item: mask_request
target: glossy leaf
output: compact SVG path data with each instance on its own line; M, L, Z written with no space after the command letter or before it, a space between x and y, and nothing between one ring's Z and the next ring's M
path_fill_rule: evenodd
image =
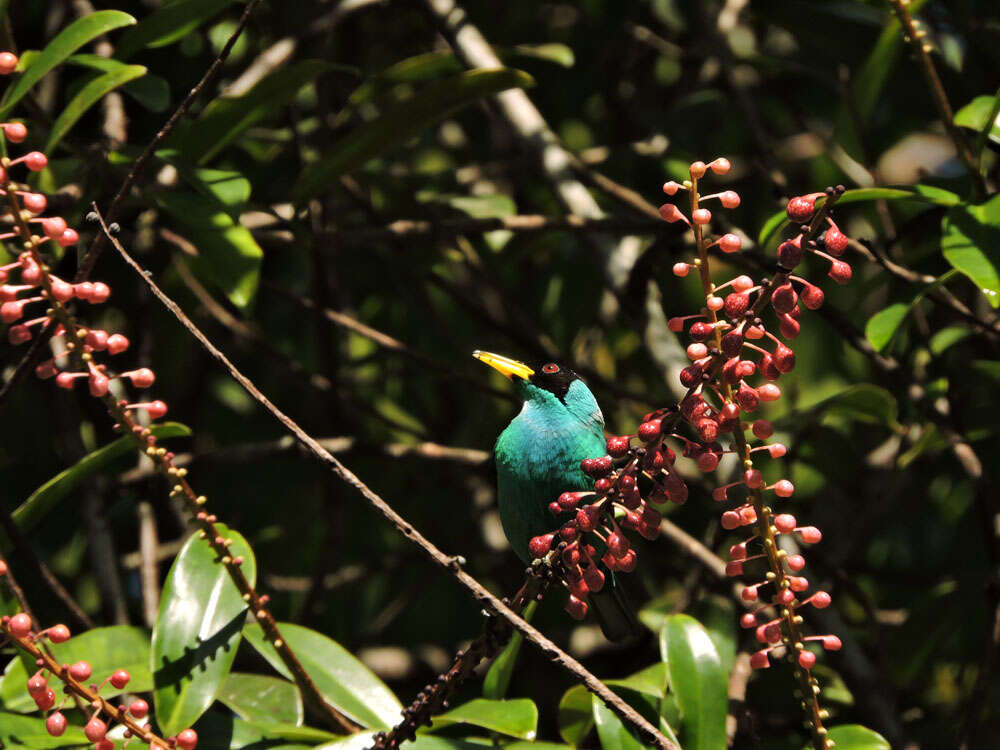
M52 737L46 730L44 718L38 715L28 716L12 713L0 712L0 747L14 749L24 748L32 750L51 750L86 745L87 741L81 727L70 725L61 737Z
M843 725L831 729L827 738L833 741L837 750L890 750L890 744L879 734L860 725ZM810 750L812 744L804 746L803 750Z
M988 138L996 142L1000 142L1000 117L998 117L998 108L1000 108L1000 94L977 97L957 111L954 116L954 121L956 125L974 130L977 134L985 132Z
M318 195L335 183L339 177L363 165L371 159L404 142L458 109L486 96L511 88L525 88L533 85L533 79L525 72L513 69L501 68L474 70L428 84L408 100L396 103L387 108L376 120L356 128L303 171L296 189L296 200L300 202Z
M6 118L13 108L41 78L64 61L81 47L98 37L118 28L135 24L135 18L125 13L114 9L95 12L79 18L61 31L31 62L14 84L8 88L0 105L0 119Z
M883 388L869 384L859 384L847 388L835 395L820 402L811 408L818 414L837 413L862 422L881 423L890 427L897 427L898 406L894 396Z
M601 701L592 697L592 711L602 750L640 750L646 746L638 740L625 727L615 714Z
M414 740L407 741L404 747L408 750L483 750L484 745L479 742L475 743L457 739L450 739L427 734L418 734ZM313 750L365 750L373 745L373 733L361 732L341 739L318 746ZM502 747L526 747L535 748L536 744L518 742ZM545 750L544 745L537 750Z
M505 697L515 668L517 659L524 637L519 631L515 631L507 645L489 668L483 683L483 698L498 700ZM537 608L537 601L530 601L522 614L525 620L530 622Z
M928 347L934 356L939 356L950 347L973 334L973 333L968 327L960 326L950 326L941 329L934 333L929 342Z
M591 694L583 685L576 685L565 692L560 700L557 718L559 733L563 740L574 746L580 745L591 731L595 724L591 698Z
M537 733L538 709L532 700L525 698L509 700L474 699L434 717L434 727L442 727L458 724L468 724L506 735L528 740L534 739Z
M243 309L250 307L256 293L263 252L248 229L236 223L220 201L186 192L161 192L154 195L155 202L182 227L186 236L196 247L199 256L192 263L198 273L205 276L220 288L234 305Z
M201 24L219 13L235 0L176 0L171 3L165 4L123 35L116 45L115 56L121 60L126 60L144 48L156 48L166 46L180 40L197 29Z
M967 276L981 291L994 309L1000 307L1000 239L1000 194L982 205L956 206L948 211L942 222L942 251L945 258L953 267Z
M390 689L361 662L338 643L318 632L290 623L281 623L279 627L286 642L295 652L322 695L329 703L358 723L368 728L389 728L399 721L402 706ZM290 679L291 675L272 646L264 640L258 627L244 631L248 641L280 674Z
M157 722L164 734L174 734L192 725L215 700L229 672L239 644L247 608L226 570L217 560L216 552L195 533L185 543L171 567L162 591L158 617L153 630L151 665L155 687L154 698ZM232 540L231 555L244 557L243 571L252 586L256 579L256 566L252 550L243 537L217 523L219 533Z
M122 91L129 95L146 108L154 112L163 112L169 104L170 98L170 88L165 78L156 75L152 75L147 72L143 77L127 82L122 87ZM107 58L95 54L79 53L67 58L66 63L80 66L95 71L106 73L111 73L128 68L127 64L113 58Z
M718 750L726 746L725 720L728 708L727 690L728 678L714 644L707 632L698 621L687 615L680 614L669 617L660 635L661 655L668 666L671 692L676 695L682 718L681 734L685 750Z
M237 171L193 167L181 152L171 149L156 151L156 156L175 167L180 177L194 189L222 205L234 219L238 218L239 212L249 200L252 188L250 181Z
M61 472L32 493L25 502L14 511L13 517L22 531L28 532L35 528L44 518L82 482L95 473L102 471L114 465L121 456L130 455L136 451L135 442L129 437L122 437L94 451L78 461L75 465ZM191 435L189 428L181 424L168 422L151 426L152 434L161 439Z
M910 309L912 305L903 303L894 303L874 314L867 322L865 328L865 336L876 350L880 351L886 347L899 328Z
M301 89L324 73L338 69L335 65L319 60L306 60L278 70L265 77L244 95L238 97L220 98L212 102L192 125L186 129L185 134L171 143L181 149L186 159L198 163L203 163L211 159L241 135L248 128L293 101Z
M218 711L212 710L205 713L195 726L198 736L198 750L231 750L245 747L250 748L274 750L288 750L312 747L317 743L332 742L337 736L330 732L314 728L273 722L249 721Z
M303 705L298 687L293 682L265 675L238 673L231 672L226 678L216 698L229 708L239 717L248 721L271 723L280 723L299 726L303 723Z
M93 671L93 681L98 682L118 669L126 669L132 677L125 689L131 693L150 691L153 685L150 669L150 635L145 629L127 626L110 626L90 630L74 636L62 644L49 644L52 653L58 662L71 664L84 659L91 664ZM38 710L25 687L29 674L21 660L12 660L0 682L0 698L5 708L15 711L33 712ZM99 693L107 698L123 693L108 683Z
M45 151L51 153L54 148L88 110L108 93L146 74L147 70L143 65L129 65L97 77L85 85L65 106L52 126Z
M635 673L626 678L605 680L606 684L613 687L620 687L660 699L664 698L667 694L668 674L667 665L661 661Z

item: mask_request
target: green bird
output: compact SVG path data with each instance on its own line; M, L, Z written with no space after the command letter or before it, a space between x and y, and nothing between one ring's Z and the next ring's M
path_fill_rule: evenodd
M527 564L533 560L528 545L532 538L555 531L560 524L547 508L562 492L592 490L595 481L582 471L579 463L584 459L601 457L606 454L603 414L592 392L574 371L557 363L549 362L534 368L516 360L492 353L476 351L473 356L497 370L513 382L524 401L521 411L501 433L495 445L495 457L498 475L498 507L504 533L518 556ZM608 640L619 641L641 632L641 628L612 571L604 569L606 585L587 597Z

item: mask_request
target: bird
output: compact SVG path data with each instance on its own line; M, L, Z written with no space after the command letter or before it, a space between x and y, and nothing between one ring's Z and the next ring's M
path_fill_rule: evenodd
M565 492L592 490L595 481L581 469L581 461L605 456L604 417L595 397L586 384L572 369L558 362L544 362L534 367L503 355L477 350L472 356L498 371L512 381L523 401L522 409L498 437L494 450L498 479L497 486L498 508L503 530L514 551L523 562L530 564L533 557L528 545L532 538L555 531L559 523L548 510L550 503ZM602 565L606 583L599 591L591 591L588 599L606 637L612 641L623 641L643 631L614 573Z

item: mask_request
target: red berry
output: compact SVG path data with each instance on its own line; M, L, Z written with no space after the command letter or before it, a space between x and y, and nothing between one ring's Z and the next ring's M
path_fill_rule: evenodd
M640 424L637 431L639 439L647 443L652 442L658 439L662 432L662 419L654 419Z
M158 419L164 416L167 412L167 406L162 400L157 400L150 403L146 406L147 413L151 419Z
M97 397L101 397L107 394L109 389L109 380L106 376L99 372L93 372L88 379L89 390L92 396Z
M607 545L608 549L614 557L620 560L626 555L629 550L629 542L623 535L617 532L613 532L607 536Z
M69 639L71 634L67 626L63 624L59 624L48 629L47 636L52 643L62 643Z
M105 737L107 731L107 727L106 723L96 716L87 722L84 728L84 733L87 739L93 742L97 742Z
M18 63L18 59L17 56L10 52L2 52L0 55L0 74L6 75L14 71Z
M769 668L770 665L767 651L762 650L751 655L750 662L751 667L757 669L762 669Z
M149 708L148 704L145 700L137 699L129 705L128 710L129 713L136 718L141 719L147 715Z
M698 457L697 462L698 467L701 471L708 472L714 471L718 467L719 459L715 453L709 452L705 452Z
M125 336L116 333L108 337L107 342L107 348L110 354L116 355L128 349L130 342Z
M741 628L748 629L756 627L757 623L756 616L752 613L746 613L741 616L740 622Z
M747 412L752 412L758 408L760 401L760 395L756 390L742 381L734 397L736 401L743 410Z
M795 355L793 350L783 344L778 343L773 354L773 359L775 367L780 373L787 373L793 370L795 365Z
M706 341L712 334L714 329L710 324L700 321L695 323L690 327L689 332L690 337L695 341L702 342Z
M852 269L850 265L844 261L834 260L832 263L831 268L828 274L834 281L841 284L845 284L849 282L852 276Z
M45 724L47 732L52 736L57 737L61 736L64 733L67 726L67 721L64 715L60 712L56 711L47 718Z
M799 653L798 662L801 667L805 669L809 669L815 665L817 659L815 654L809 651L803 651Z
M749 307L750 303L750 295L746 292L735 292L730 294L725 298L724 305L724 310L727 317L734 320L743 316Z
M803 303L808 309L813 310L819 309L822 305L824 300L824 293L819 287L811 284L807 284L802 288L801 297Z
M585 493L576 492L564 492L556 500L561 510L571 510L577 507L580 501L580 496Z
M583 575L588 587L591 592L599 592L603 587L605 583L605 576L600 570L593 566L590 566L585 570Z
M799 196L791 199L786 207L786 212L789 219L800 224L806 222L812 217L815 206L815 199L807 196Z
M774 517L773 522L776 528L783 533L789 533L796 528L796 520L794 516L790 514L780 514Z
M848 245L848 237L837 229L831 228L824 234L824 243L827 251L836 256L841 255Z
M633 572L637 563L637 555L633 549L629 549L623 557L617 560L617 568L623 572Z
M110 676L109 681L116 689L122 689L126 686L130 679L130 675L128 671L120 669L117 670Z
M794 339L799 335L801 328L800 323L791 315L780 315L779 329L783 337L787 339ZM792 310L800 309L797 307Z
M592 531L596 525L597 519L599 515L599 509L595 506L588 506L578 511L576 517L576 525L580 531L586 533Z
M579 620L583 620L587 614L588 606L585 601L582 600L571 594L565 607L566 612L574 619Z
M110 739L104 738L94 744L93 750L115 750L114 744Z
M777 251L777 256L779 264L784 268L789 270L793 269L801 262L802 258L803 252L797 240L786 241L780 244Z
M56 696L53 690L47 687L44 692L37 695L33 696L35 702L39 710L46 711L52 708L55 704Z
M794 485L788 479L782 479L775 483L774 488L776 494L780 497L784 498L791 497L794 493Z
M713 442L717 439L719 430L718 424L715 420L706 417L698 420L696 427L700 436L704 442Z
M610 437L607 441L607 448L608 454L615 458L619 458L624 456L628 453L630 440L629 436Z
M155 381L155 374L150 368L141 368L130 373L130 378L134 386L138 388L143 389L150 387Z
M797 304L798 300L798 296L790 282L785 282L773 291L771 299L772 306L777 313L782 314L789 313Z
M85 661L80 661L70 666L69 671L70 676L75 680L82 683L89 679L92 673L91 665Z
M93 304L100 304L106 301L110 297L111 291L107 284L100 282L94 282L89 301Z
M752 489L758 489L764 485L762 474L758 469L749 469L744 472L743 479L745 484Z
M731 233L727 233L720 238L719 243L720 249L725 253L733 253L738 252L741 248L742 243L739 236Z
M24 638L30 634L32 622L30 617L24 612L18 613L11 617L8 623L8 629L11 635L19 639Z
M27 691L33 696L42 694L48 687L47 679L40 674L36 674L29 679L27 683Z
M45 169L48 163L47 157L43 153L36 151L29 153L22 157L23 161L29 170L37 172Z
M760 419L755 421L752 425L753 434L758 438L763 440L772 436L774 431L773 425L767 420Z
M824 591L818 591L809 599L815 608L822 609L830 605L832 600L830 595Z

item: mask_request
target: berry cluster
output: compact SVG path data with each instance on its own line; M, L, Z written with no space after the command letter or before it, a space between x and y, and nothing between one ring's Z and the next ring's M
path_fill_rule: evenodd
M679 504L685 502L689 493L686 485L674 468L676 454L664 441L676 420L674 412L661 410L647 415L636 435L613 436L607 440L608 455L581 461L581 470L594 480L594 491L564 492L548 506L555 517L569 517L556 532L537 536L530 540L529 548L534 558L544 558L552 554L558 555L564 586L571 592L565 609L573 618L582 619L588 611L587 596L604 588L605 576L597 560L609 571L630 572L636 568L637 556L622 529L634 530L649 541L658 537L662 513L656 508L669 501ZM641 445L632 446L632 439L638 439Z
M745 420L765 402L777 400L782 394L775 381L795 368L795 352L787 343L801 333L803 307L815 311L825 300L822 289L793 272L808 251L830 263L828 275L839 284L851 279L851 266L840 258L849 242L831 217L832 206L844 191L842 186L791 199L786 207L787 217L798 227L794 236L778 245L776 274L759 282L743 274L717 285L711 279L708 250L717 246L724 254L740 250L739 237L728 233L713 240L707 233L713 216L701 203L717 198L726 209L740 205L739 195L731 190L702 197L697 182L711 172L720 176L730 169L728 160L720 158L710 163L696 162L689 166L690 179L681 184L669 182L662 188L669 196L685 190L689 195L690 218L673 203L662 206L659 213L669 222L682 221L692 227L698 256L689 263L677 263L672 270L682 277L697 269L705 295L703 309L694 315L670 319L669 327L678 333L686 328L691 340L686 352L691 362L679 375L688 392L680 405L682 415L696 435L699 444L692 452L701 471L715 471L722 453L733 453L740 463L737 480L714 488L713 499L731 506L722 513L721 524L726 530L747 529L747 536L732 546L726 570L730 576L751 578L742 589L743 602L754 609L740 618L742 627L753 630L762 648L752 655L751 664L757 668L768 668L772 654L781 653L794 663L804 696L816 749L831 747L822 723L827 714L817 704L818 685L810 671L817 657L805 644L815 641L828 650L840 649L840 640L834 635L803 637L800 608L810 605L820 609L830 605L830 595L820 590L809 594L810 582L801 574L806 559L779 546L779 536L797 534L800 541L809 545L821 541L822 534L815 526L800 526L793 514L772 512L771 502L792 497L795 486L785 478L768 485L754 460L763 455L778 459L787 453L784 444L769 441L775 429L766 419ZM729 446L723 449L719 441L728 437Z
M0 619L0 633L8 638L16 645L36 658L37 671L27 679L27 689L39 710L47 714L45 725L47 732L54 737L61 737L67 729L68 721L62 709L71 696L81 699L91 710L83 729L85 737L92 743L95 750L114 750L115 744L107 735L111 726L119 724L123 725L124 747L137 738L150 748L195 750L198 740L197 732L187 729L165 740L155 735L146 719L149 712L149 704L141 698L132 698L127 705L115 706L100 696L99 691L108 683L118 690L123 690L132 678L126 670L120 669L114 671L99 683L88 683L92 675L92 667L87 661L79 661L71 664L59 664L39 644L46 640L54 644L65 643L71 636L69 628L62 623L35 632L30 616L22 612ZM50 683L52 677L62 684L63 696L59 698ZM7 572L6 563L0 562L0 576Z

